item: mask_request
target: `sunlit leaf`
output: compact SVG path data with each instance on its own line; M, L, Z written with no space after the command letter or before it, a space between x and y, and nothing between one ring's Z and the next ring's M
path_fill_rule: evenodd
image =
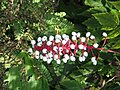
M103 6L102 1L103 0L85 0L85 4L91 6Z
M110 39L110 38L114 38L120 35L120 27L117 27L117 28L113 30L113 31L109 33L107 38Z
M119 49L120 47L120 40L118 40L112 47L112 49Z
M118 23L117 20L118 22L117 18L118 19L116 16L110 13L100 13L98 14L93 14L93 15L98 21L102 26L102 30L112 30L117 27Z
M110 3L114 4L113 5L116 9L120 10L120 1L111 1Z

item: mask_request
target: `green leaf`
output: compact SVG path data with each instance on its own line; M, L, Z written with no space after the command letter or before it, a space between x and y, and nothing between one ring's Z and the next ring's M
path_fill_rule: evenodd
M19 20L16 20L13 25L14 30L14 34L17 40L20 40L23 35L24 35L24 31L26 30L24 30L25 24L22 20L17 21Z
M23 58L23 59L25 63L26 75L36 74L34 72L32 59L30 57L26 52L20 52L20 55L19 53L18 58Z
M101 90L99 89L94 87L90 87L90 89L88 90Z
M38 76L40 77L40 75L38 75L39 74L35 72L35 68L33 67L34 63L30 57L26 52L21 52L19 55L19 57L23 58L24 62L24 64L19 65L15 67L11 67L8 74L8 79L5 80L8 81L8 86L10 90L49 90L49 86L47 81L46 78L42 77L42 76L41 74L41 78L38 79ZM25 67L25 72L23 76L23 73L23 67Z
M66 13L64 12L57 13L56 11L55 15L61 17L62 17L66 16Z
M98 21L102 26L102 30L112 30L117 27L118 23L119 25L118 18L117 19L116 15L109 13L100 13L98 14L94 14L92 15L96 18L95 19L99 20Z
M113 30L113 31L109 33L107 39L115 38L116 37L120 35L120 27L117 27L117 28Z
M26 53L25 59L25 63L26 75L30 75L33 74L34 76L35 73L33 68L33 64L31 59Z
M66 90L82 90L84 89L80 88L80 86L78 82L74 80L65 80L61 82L61 86L62 85L68 89Z
M45 78L42 78L42 89L41 90L51 90L49 88L47 80ZM38 84L38 87L39 87L39 84ZM38 89L37 89L38 90ZM39 90L40 90L40 89Z
M26 52L23 51L21 52L17 55L18 58L22 58L25 57L26 53Z
M112 1L110 2L116 9L120 10L120 1Z
M22 78L21 73L19 71L21 67L22 66L18 66L10 68L8 78L4 81L8 81L8 86L9 90L20 90L17 88L22 87L22 82L21 84Z
M105 12L107 11L105 7L101 6L100 7L96 7L90 8L86 10L79 14L77 15L81 15L87 17L91 17L92 15L93 14Z
M26 90L50 90L48 84L48 83L45 78L41 77L41 78L36 80L36 78L33 74L32 78L31 76L29 81L28 81Z
M61 16L63 16L67 13L61 12L59 13L52 14L54 13L52 13L45 16L46 20L46 26L47 26L46 30L43 31L45 31L44 34L48 35L52 35L51 34L53 35L57 33L55 32L58 31L61 33L67 33L68 34L73 31L74 25L66 19Z
M33 0L33 3L37 3L41 1L42 0Z
M120 40L118 40L112 47L112 49L119 49L120 47Z
M96 6L103 6L102 1L100 0L85 0L85 4L91 6L95 7Z
M100 28L101 26L97 20L93 17L92 18L88 18L90 19L84 21L83 24L87 26L89 30L89 28L95 29L96 28Z
M52 79L51 75L49 71L50 70L52 71L48 65L46 66L42 64L40 65L39 61L35 60L37 61L34 63L36 66L37 67L41 70L40 71L49 82L53 80ZM49 70L48 69L49 67Z

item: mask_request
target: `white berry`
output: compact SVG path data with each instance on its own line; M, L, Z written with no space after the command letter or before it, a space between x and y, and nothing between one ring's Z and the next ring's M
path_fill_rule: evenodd
M59 51L62 51L64 49L61 47L59 47Z
M85 42L86 40L86 38L85 37L81 37L81 42Z
M39 55L35 55L35 58L38 59L39 59Z
M66 40L62 40L62 43L63 45L66 44Z
M80 49L84 49L84 47L81 43L80 45L78 45L79 50Z
M48 64L50 64L52 60L52 58L48 58L47 61Z
M53 43L50 41L48 41L47 44L49 46Z
M33 52L32 48L29 48L27 52L32 53Z
M92 57L91 60L92 62L96 61L96 57Z
M73 44L71 44L70 47L71 49L75 49L75 45Z
M72 40L76 40L77 39L76 36L72 36Z
M69 36L67 35L66 34L65 40L68 41L69 40Z
M65 58L63 58L63 62L66 63L67 63L67 59Z
M73 37L74 36L77 35L76 32L72 32Z
M58 47L56 46L54 46L53 49L56 53L58 51Z
M75 57L74 56L70 56L70 59L71 61L75 61Z
M92 35L91 34L90 39L94 40L95 38L96 37Z
M56 43L60 43L61 42L60 39L56 39L55 42Z
M43 43L45 41L47 41L47 37L45 36L43 36L42 39Z
M47 61L47 57L45 56L43 56L43 61Z
M65 38L66 36L66 34L63 34L62 37Z
M91 60L93 63L93 65L97 65L97 62L96 57L92 57Z
M86 37L89 37L91 33L89 32L87 32L86 35Z
M105 37L107 37L107 33L103 32L102 35Z
M57 34L55 37L55 39L61 39L61 35Z
M80 55L79 60L80 62L85 61L86 58L83 56L81 57Z
M33 45L37 42L35 40L31 40L31 44Z
M88 52L84 51L86 52L83 52L83 54L86 58L88 56Z
M99 45L96 43L94 44L93 45L94 48L98 48Z
M60 64L61 63L60 59L58 59L56 60L57 64Z
M82 57L82 61L85 61L86 58L83 56Z
M69 50L67 48L66 53L69 53Z
M82 57L80 55L79 60L81 63L82 61Z
M49 38L49 41L53 41L54 40L54 36L51 35Z
M86 46L84 46L84 50L87 50Z
M78 39L80 37L80 33L78 31L77 35Z
M53 57L53 55L50 51L50 53L48 53L48 57Z
M35 55L39 55L39 51L35 51Z
M65 54L64 57L65 58L68 60L69 59L69 55L67 54Z
M42 46L42 42L41 41L37 43L37 46Z
M43 53L47 53L47 49L44 48L42 51Z
M43 39L41 37L38 37L37 41L39 42Z
M60 51L60 53L58 54L62 55L64 54Z
M54 56L54 60L57 60L58 59L58 55L56 53Z
M97 61L95 61L94 60L93 65L97 65Z

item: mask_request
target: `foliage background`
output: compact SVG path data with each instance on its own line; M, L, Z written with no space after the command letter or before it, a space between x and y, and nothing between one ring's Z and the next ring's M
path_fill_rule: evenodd
M120 52L120 0L2 0L0 3L0 90L58 90L119 90L120 86L120 55L103 51L101 51L101 55L97 66L93 66L91 62L90 63L88 58L86 61L81 63L77 61L75 62L68 62L67 64L63 64L57 65L53 62L52 64L48 65L40 60L36 60L31 56L29 56L26 52L30 46L31 48L30 41L32 39L37 39L37 37L45 35L47 36L56 34L56 31L59 31L60 34L65 33L69 34L73 31L77 31L81 32L83 37L87 31L89 31L96 36L98 43L102 44L103 40L101 37L101 33L105 31L108 35L107 39L108 41L105 47L107 49L112 49Z

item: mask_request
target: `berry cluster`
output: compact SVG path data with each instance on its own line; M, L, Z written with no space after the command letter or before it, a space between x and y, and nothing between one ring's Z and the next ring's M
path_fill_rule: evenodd
M92 34L89 32L86 33L86 37L81 37L81 35L78 31L78 33L74 32L72 32L72 35L71 40L68 35L64 34L62 36L58 34L54 36L49 36L49 38L45 37L47 36L39 37L38 36L37 42L37 44L35 40L31 40L31 42L32 46L33 47L28 50L28 52L32 52L32 48L34 49L34 55L36 59L41 59L49 64L50 64L52 60L55 60L58 65L59 63L60 65L61 61L65 63L67 63L68 60L75 61L77 56L77 59L78 57L80 62L85 61L85 60L88 56L88 53L93 51L91 50L96 49L97 49L99 45L96 41L94 35L90 35ZM91 60L95 66L97 63L97 58L92 52L92 57ZM105 38L104 43L105 43L107 35L105 32L102 34ZM93 43L94 44L90 45L87 43L91 40ZM82 53L78 55L78 52L80 52Z

